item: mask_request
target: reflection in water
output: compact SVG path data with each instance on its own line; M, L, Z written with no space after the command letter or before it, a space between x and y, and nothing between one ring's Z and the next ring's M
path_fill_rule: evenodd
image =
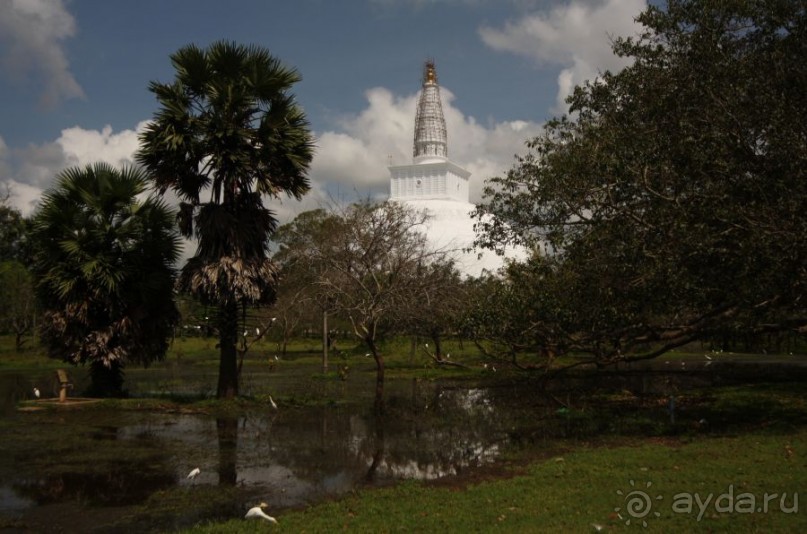
M382 413L376 410L375 415L375 431L374 435L375 441L374 446L375 452L372 453L370 465L365 476L365 480L372 483L375 479L377 470L383 459L385 450L384 427L385 421Z
M217 484L251 500L271 502L273 509L307 504L370 484L384 484L403 479L437 479L493 462L506 450L528 446L542 446L550 439L583 436L609 431L616 422L606 419L557 417L558 403L523 387L479 388L450 387L425 381L413 381L400 387L396 396L390 389L383 418L372 409L343 405L307 407L281 406L278 411L253 412L240 418L192 414L144 413L137 414L107 413L101 409L83 414L87 421L79 421L82 412L43 414L38 424L60 424L72 440L44 463L37 451L17 451L13 461L0 462L0 512L74 501L79 506L130 506L142 502L161 489L192 492ZM565 391L554 391L553 396L575 406L579 412L585 409L585 397L570 398ZM82 451L102 446L110 459L106 465ZM653 385L644 381L621 384L626 390L644 392ZM31 432L32 428L23 426L36 416L21 416L17 433ZM196 466L203 472L195 481L187 481L186 474ZM567 391L585 391L586 384L576 384ZM668 381L660 381L660 388L677 387Z
M237 482L237 460L238 438L238 419L234 417L221 417L216 419L216 427L217 431L219 459L218 466L219 484L226 485L235 486Z
M71 501L75 501L89 506L111 506L132 505L141 503L155 491L172 486L175 481L171 473L140 469L141 466L123 464L120 469L102 473L91 473L63 472L59 474L35 479L20 479L11 486L18 496L41 505Z

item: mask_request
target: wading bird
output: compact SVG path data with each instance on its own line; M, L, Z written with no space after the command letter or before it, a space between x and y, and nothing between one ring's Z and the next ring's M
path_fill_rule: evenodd
M40 391L38 388L34 387L33 390L34 395L36 398L40 398Z
M188 479L194 480L200 473L200 469L197 467L198 468L194 468L187 476Z
M263 512L262 508L267 507L268 503L263 502L258 505L248 510L245 516L246 519L257 518L262 518L267 520L273 523L277 524L277 521L274 517L270 516Z

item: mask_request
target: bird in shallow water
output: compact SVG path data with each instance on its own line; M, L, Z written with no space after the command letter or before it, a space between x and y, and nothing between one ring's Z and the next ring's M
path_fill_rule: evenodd
M271 522L277 524L277 520L273 517L266 514L262 509L269 505L263 502L258 505L248 510L245 516L246 519L257 518L262 518Z
M40 398L40 391L38 388L34 387L33 390L34 395L36 398Z
M187 478L192 480L196 478L200 473L200 469L197 467L198 468L194 468L187 476Z

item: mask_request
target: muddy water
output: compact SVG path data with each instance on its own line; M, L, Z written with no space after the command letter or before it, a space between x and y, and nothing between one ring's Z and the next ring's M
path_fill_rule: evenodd
M27 396L31 381L48 379L0 374L0 390L5 391L0 458L0 527L29 532L128 532L161 531L190 526L198 521L241 516L248 503L267 501L274 512L313 503L370 485L382 485L405 479L430 480L469 472L526 448L545 448L559 440L586 439L602 433L646 432L634 419L591 417L587 393L593 384L569 382L548 395L529 385L477 387L464 383L400 380L388 382L386 416L374 416L371 399L372 383L369 379L315 380L254 373L244 377L245 394L272 392L279 402L277 410L268 405L227 417L198 413L119 412L97 407L22 412L8 409L9 404ZM614 386L643 394L666 395L681 387L679 374L663 374L648 379L646 375L621 380ZM669 416L663 405L650 410L642 424L665 425ZM154 394L155 381L138 385L136 376L131 381L133 396ZM196 466L202 471L194 480L186 477ZM704 384L713 379L709 375L699 378ZM158 380L171 381L171 372Z

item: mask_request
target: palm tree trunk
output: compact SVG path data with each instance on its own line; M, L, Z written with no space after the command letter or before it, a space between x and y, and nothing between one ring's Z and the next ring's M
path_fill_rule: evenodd
M369 335L365 340L374 358L377 367L375 401L375 409L378 414L384 413L384 373L385 369L383 356L379 353L374 341Z
M91 383L88 392L92 397L111 398L117 398L124 397L123 386L124 377L123 368L123 364L118 360L114 360L107 366L100 360L93 360L90 365L90 371Z
M229 302L221 305L219 311L220 357L219 378L217 392L217 399L234 399L238 394L238 368L236 347L238 330L238 307L236 302Z

